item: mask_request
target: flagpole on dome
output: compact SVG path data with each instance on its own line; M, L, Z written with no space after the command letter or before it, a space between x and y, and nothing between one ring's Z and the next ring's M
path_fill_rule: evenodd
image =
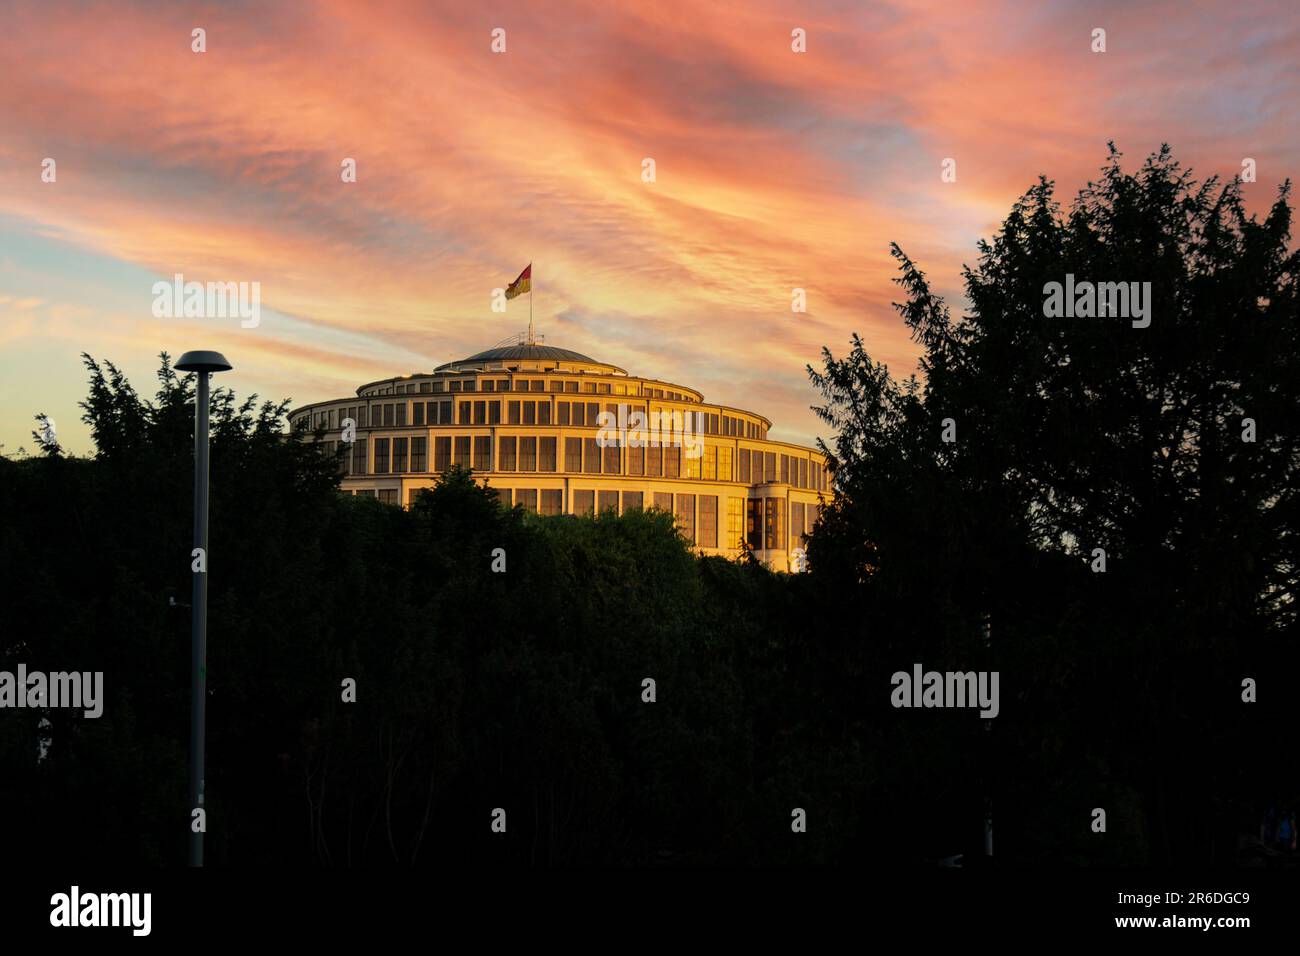
M530 288L529 292L530 298L530 320L528 336L528 344L533 346L534 342L533 309L533 301L534 297L532 289L531 270L531 259L529 264L530 278L529 282Z

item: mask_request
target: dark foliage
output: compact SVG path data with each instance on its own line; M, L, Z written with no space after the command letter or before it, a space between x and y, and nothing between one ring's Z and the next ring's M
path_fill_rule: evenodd
M1111 162L1063 216L1045 179L1027 193L965 276L969 313L955 323L918 268L895 247L907 300L898 307L924 351L925 384L895 381L855 339L850 354L810 373L828 401L818 412L836 430L834 480L839 494L809 547L819 606L840 611L827 631L866 630L860 648L873 690L864 709L877 710L883 676L918 661L935 670L998 669L1003 710L986 734L971 722L875 715L888 728L882 752L919 754L921 765L894 775L884 816L942 814L957 806L968 820L991 795L1001 859L1177 863L1233 860L1238 834L1255 829L1265 806L1296 804L1300 791L1288 741L1296 716L1297 471L1300 466L1300 257L1289 250L1289 185L1262 222L1244 213L1239 182L1196 184L1164 149L1130 175L1112 149ZM1043 287L1071 273L1078 280L1152 283L1153 320L1137 329L1128 318L1046 318ZM1108 810L1107 836L1093 834L1088 826L1094 806ZM1258 680L1259 703L1242 703L1243 679ZM1093 573L1096 548L1106 551L1106 573ZM1258 438L1244 442L1244 418L1254 419ZM942 440L947 418L957 440Z

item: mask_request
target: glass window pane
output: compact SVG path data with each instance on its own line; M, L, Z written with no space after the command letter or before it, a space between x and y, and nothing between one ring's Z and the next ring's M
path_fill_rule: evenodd
M695 495L677 495L675 516L678 529L687 542L695 543Z
M717 496L699 496L699 512L698 545L705 547L716 548L718 544L717 535L717 514L718 500Z
M516 471L516 437L503 437L498 439L498 452L497 471Z

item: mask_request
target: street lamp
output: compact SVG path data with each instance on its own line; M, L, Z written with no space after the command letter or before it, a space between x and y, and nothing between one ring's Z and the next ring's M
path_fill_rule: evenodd
M190 866L202 867L206 819L199 828L193 819L194 811L204 808L204 766L205 754L206 680L207 571L209 491L209 376L213 373L229 370L233 367L220 353L212 351L190 351L183 354L175 367L179 371L196 373L195 464L192 572L192 626L190 762L189 789L191 816L188 861Z

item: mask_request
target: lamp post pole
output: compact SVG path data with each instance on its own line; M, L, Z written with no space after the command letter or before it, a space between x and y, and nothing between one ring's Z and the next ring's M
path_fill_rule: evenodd
M209 381L211 373L228 370L232 367L219 352L191 351L181 356L176 369L195 372L195 462L192 571L191 713L189 785L190 827L188 849L188 864L200 868L203 864L205 830L204 785L206 716L206 650L207 636L209 469Z

